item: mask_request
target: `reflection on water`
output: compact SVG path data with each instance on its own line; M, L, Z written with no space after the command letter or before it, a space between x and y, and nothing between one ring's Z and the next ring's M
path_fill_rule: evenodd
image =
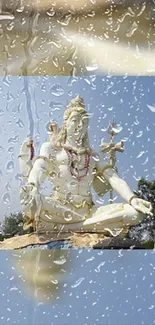
M57 299L57 296L60 295L65 282L65 276L68 271L69 273L69 251L65 250L22 250L16 252L13 256L13 263L18 273L22 275L25 280L25 284L24 289L33 296L37 299L40 299L44 301L53 300Z
M0 285L0 296L1 300L0 317L0 324L54 324L58 325L63 324L109 324L113 325L142 324L154 324L155 270L155 251L130 251L120 250L109 251L97 250L99 251L79 249L81 250L23 250L8 252L1 252Z

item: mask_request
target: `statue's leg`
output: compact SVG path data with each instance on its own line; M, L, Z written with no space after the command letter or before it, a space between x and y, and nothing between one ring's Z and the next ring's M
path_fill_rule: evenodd
M106 229L107 228L111 229L118 228L122 228L125 226L131 226L136 225L142 221L144 219L145 215L135 210L131 205L127 204L115 204L113 205L108 206L101 208L103 207L101 207L97 209L92 217L88 219L83 222L83 228L85 229L89 229L94 226L97 230L102 228Z
M53 224L59 224L78 223L85 219L85 216L87 212L87 208L86 207L86 211L81 211L77 209L73 209L72 205L67 204L64 204L57 199L53 197L45 196L39 193L31 203L30 201L29 208L27 204L26 206L26 210L24 210L24 212L27 216L25 226L24 224L24 229L28 229L34 222L35 224L35 228L37 229L41 223L45 225L46 223L47 228L53 228ZM25 202L27 199L26 193L27 194L23 189L21 192L21 197L19 198Z
M80 213L80 210L73 209L72 205L67 204L67 205L54 198L54 197L43 196L41 197L42 203L42 208L41 219L47 221L55 223L62 223L60 224L66 223L70 223L74 222L77 223L83 220L85 220L84 214Z
M98 208L98 209L94 208L94 213L92 217L78 223L64 225L63 231L71 230L74 231L101 231L105 229L108 230L108 228L111 232L113 229L121 229L127 226L131 225L135 225L142 221L144 219L145 215L136 211L133 207L127 204L114 204L112 205Z
M84 215L80 213L79 209L75 210L63 204L57 200L51 197L43 197L42 212L40 220L45 226L45 223L48 229L52 228L52 224L56 224L63 225L63 231L101 231L105 229L107 230L120 229L126 226L131 225L136 225L144 219L145 215L136 211L133 207L128 204L114 204L98 208L94 207L92 209L91 218L85 219Z

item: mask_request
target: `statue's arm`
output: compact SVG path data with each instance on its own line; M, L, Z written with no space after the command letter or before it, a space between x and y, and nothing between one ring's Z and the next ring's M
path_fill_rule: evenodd
M105 155L101 152L98 157L98 160L96 164L96 171L105 178L110 185L123 199L129 203L134 194L126 182L122 179L121 179L117 173L116 168L109 164L107 159Z
M103 175L107 181L108 181L111 186L126 202L130 203L131 199L131 198L135 196L133 192L128 185L124 180L120 178L116 171L112 168L106 168L104 169L103 170Z
M48 174L50 170L51 164L52 148L50 142L45 142L41 147L39 156L37 158L34 163L33 167L29 175L28 181L28 185L29 184L36 186L38 188L39 188L41 184L45 181Z
M112 165L109 165L104 161L103 156L101 160L99 157L99 161L97 163L96 169L107 181L114 190L128 203L137 211L147 215L153 215L152 210L153 209L151 203L142 199L136 197L133 192L128 185L124 180L120 178L115 169Z
M126 201L137 211L147 215L153 216L153 212L152 214L153 209L152 204L148 201L138 198L137 198L131 190L126 182L118 176L118 174L112 169L109 168L104 171L104 176L110 184L113 189Z

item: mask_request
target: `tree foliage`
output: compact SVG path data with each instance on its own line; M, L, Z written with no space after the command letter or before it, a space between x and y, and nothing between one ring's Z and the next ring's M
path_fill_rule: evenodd
M154 241L155 243L155 181L148 181L143 178L141 178L138 183L137 190L133 192L138 196L138 197L148 201L151 202L153 209L153 215L152 217L148 216L144 219L142 223L136 226L130 228L128 236L131 238L136 239L142 241Z
M22 235L26 233L23 229L23 222L24 224L23 216L21 212L17 213L14 213L9 216L5 216L4 220L2 224L1 230L2 232L2 236L5 238L10 238L15 236Z

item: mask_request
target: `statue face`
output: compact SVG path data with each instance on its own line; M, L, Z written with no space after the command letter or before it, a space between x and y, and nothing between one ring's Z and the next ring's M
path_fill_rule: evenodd
M89 121L88 116L86 113L82 113L77 111L73 112L72 112L66 124L67 134L68 137L76 139L78 142L78 140L82 140L83 138L86 134L88 129L88 125Z

